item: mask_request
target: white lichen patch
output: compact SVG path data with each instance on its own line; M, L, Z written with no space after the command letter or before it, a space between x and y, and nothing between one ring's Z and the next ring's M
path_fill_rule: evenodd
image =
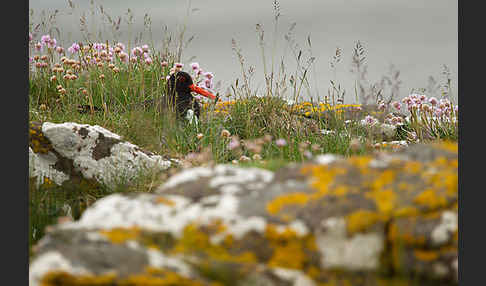
M161 252L157 250L153 249L147 249L147 253L150 266L157 268L162 268L174 270L180 275L189 278L193 276L193 274L190 266L188 265L180 259L176 257L170 257L165 255Z
M60 253L56 251L50 251L40 255L30 264L29 269L29 286L35 286L39 285L42 278L46 274L50 271L63 271L69 273L73 275L81 275L90 274L87 270L79 266L75 266L67 259Z
M236 196L229 194L208 197L196 203L190 203L189 199L175 195L168 195L164 197L171 201L171 204L156 203L156 195L142 194L135 198L131 198L117 194L114 194L101 199L85 211L80 219L76 222L66 223L58 227L65 229L109 229L138 227L149 231L170 233L176 237L181 237L183 231L186 226L193 223L202 225L206 225L216 221L222 221L226 227L225 234L230 234L236 237L242 237L249 231L263 232L266 224L263 218L255 217L247 218L238 214L239 201Z
M62 156L73 161L75 170L82 173L85 178L90 179L97 179L100 183L110 186L116 183L131 179L140 174L140 172L148 169L161 170L169 168L171 163L165 160L160 156L156 155L148 155L140 150L137 146L128 142L119 141L121 137L97 125L93 126L80 124L69 122L58 124L47 122L42 125L42 131L52 144L53 148ZM101 158L96 158L94 153L97 146L101 143L101 139L106 140L112 140L113 144L106 154ZM48 161L41 164L53 164L52 159L50 161L45 158L42 158ZM37 158L41 158L39 154Z
M323 165L327 165L339 159L340 157L336 155L332 154L322 154L317 156L316 156L314 160L315 160L317 164Z
M452 211L443 211L440 224L431 232L432 242L436 245L441 245L447 243L450 239L453 234L458 228L458 218L456 213Z
M292 269L278 268L273 268L273 273L279 278L292 283L293 286L316 286L315 282L300 271Z
M379 266L379 258L384 246L384 238L382 234L377 233L357 234L347 238L346 223L344 218L340 217L338 218L330 218L322 222L323 231L316 231L316 243L321 255L321 261L322 267L327 269L338 268L355 271L366 270L376 270Z
M65 181L69 179L69 176L66 174L53 168L53 167L57 161L57 157L52 153L50 152L46 154L36 154L29 146L29 178L36 178L36 187L38 187L43 183L46 178L58 185L60 185Z

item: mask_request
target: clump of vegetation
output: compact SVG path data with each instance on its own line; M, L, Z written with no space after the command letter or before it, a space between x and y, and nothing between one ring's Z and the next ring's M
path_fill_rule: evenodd
M284 59L276 63L276 40L279 36L278 24L280 13L278 2L274 1L274 35L270 62L266 57L264 29L260 23L256 28L262 55L265 85L263 95L251 86L256 67L247 67L243 53L234 38L231 43L241 68L242 82L237 78L219 102L211 102L202 97L197 98L204 108L198 124L176 120L172 110L164 107L168 76L188 67L197 85L219 95L220 83L212 83L217 76L203 69L199 64L190 60L184 64L181 56L184 48L193 38L185 39L185 28L175 37L166 28L162 48L156 49L151 33L150 18L146 15L144 22L149 33L146 43L141 42L142 36L138 34L134 44L119 42L121 17L113 20L99 5L102 17L110 23L113 39L97 39L96 33L89 31L85 17L80 18L84 40L65 47L57 43L61 33L55 26L56 12L37 25L31 24L29 36L29 120L59 123L69 121L102 126L149 151L181 160L183 167L216 163L227 163L256 166L273 169L291 162L302 162L324 153L334 153L346 156L370 152L376 149L404 146L411 143L439 140L457 140L457 124L458 107L447 98L449 92L439 99L415 92L400 102L395 100L400 85L399 72L394 68L376 84L369 84L366 80L365 48L360 41L355 44L353 58L353 71L356 75L355 100L354 104L344 104L346 91L335 79L331 80L328 94L322 97L318 94L317 79L313 84L309 77L315 72L311 38L307 38L305 50L293 39L294 23L284 36L298 65L295 71L288 71ZM54 222L56 217L64 215L58 202L88 196L85 201L93 201L109 193L102 191L91 194L74 185L81 192L69 194L74 197L57 199L54 212L39 199L58 195L56 190L31 190L30 218L34 229L39 230ZM126 185L119 190L151 191L156 180L152 175L139 182ZM331 68L335 69L344 54L338 47L331 60ZM30 242L34 242L42 235L33 231ZM127 24L133 23L133 16L128 9ZM75 6L69 1L71 10Z

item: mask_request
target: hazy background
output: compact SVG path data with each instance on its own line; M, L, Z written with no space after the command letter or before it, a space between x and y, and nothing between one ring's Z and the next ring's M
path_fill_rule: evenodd
M433 76L438 83L444 83L442 72L444 63L451 71L453 98L457 98L457 86L458 56L457 0L279 0L280 12L276 60L283 56L289 72L295 71L295 59L284 36L292 23L297 22L293 32L294 38L307 57L308 53L307 38L310 34L312 45L312 52L315 57L315 73L311 70L310 81L314 96L319 93L321 98L328 93L329 81L334 78L346 89L346 102L354 101L354 76L350 71L353 48L357 40L361 41L366 51L369 82L376 82L388 72L391 63L400 71L401 86L400 97L407 95L412 88L427 88L429 77ZM142 1L114 0L95 1L96 16L91 16L91 0L73 0L75 10L70 8L66 0L29 0L30 8L33 12L30 21L35 24L40 23L42 9L48 15L58 8L55 26L61 30L61 36L57 40L66 48L74 41L83 41L80 29L80 16L85 13L88 26L94 31L102 31L103 40L113 40L110 28L103 24L99 11L99 4L114 20L121 16L125 20L128 8L133 14L133 23L130 27L123 19L120 27L122 34L118 39L127 45L129 39L133 42L137 34L144 30L144 17L146 13L150 16L153 39L156 46L161 46L164 25L175 33L187 22L187 38L194 35L194 39L184 51L183 60L187 71L192 55L204 70L214 72L215 82L222 80L220 91L224 92L228 86L241 76L240 65L231 47L231 38L236 40L246 60L246 67L254 66L256 70L252 87L264 91L263 68L260 47L255 25L261 22L265 31L267 63L269 67L274 33L274 12L272 0L191 0L190 6L193 10L187 18L189 1L183 0L146 0ZM329 63L337 47L342 48L342 59L334 75ZM149 44L149 37L144 37L141 42Z

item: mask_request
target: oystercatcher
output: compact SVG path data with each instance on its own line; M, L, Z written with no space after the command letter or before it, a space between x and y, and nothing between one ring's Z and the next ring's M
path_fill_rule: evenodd
M217 97L210 92L200 87L196 86L193 82L192 77L187 73L182 71L178 71L171 75L168 81L168 95L169 102L171 106L175 107L176 115L180 118L185 118L188 114L189 110L192 110L194 115L199 119L200 111L200 106L198 102L194 100L194 98L191 94L191 92L194 92L214 100L217 100Z

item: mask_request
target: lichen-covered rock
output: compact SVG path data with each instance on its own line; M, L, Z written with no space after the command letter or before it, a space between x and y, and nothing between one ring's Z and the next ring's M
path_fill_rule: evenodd
M119 136L97 125L93 126L69 122L60 124L50 123L31 122L29 128L29 177L35 179L37 186L47 181L60 185L69 180L76 178L95 181L104 185L109 186L122 180L128 180L139 174L141 170L154 169L162 170L170 167L171 161L141 149L135 145L125 141Z
M372 156L357 156L346 159L332 155L320 155L315 161L303 165L290 165L275 172L227 165L187 169L173 176L153 194L120 195L120 193L103 198L86 210L79 221L59 225L36 245L36 256L30 267L31 284L43 281L49 285L60 285L46 281L108 279L105 285L122 284L134 277L155 279L151 272L160 272L162 276L188 280L195 285L391 285L392 280L407 284L426 282L457 285L457 144L417 145L393 153L379 153ZM144 285L141 281L129 285Z

